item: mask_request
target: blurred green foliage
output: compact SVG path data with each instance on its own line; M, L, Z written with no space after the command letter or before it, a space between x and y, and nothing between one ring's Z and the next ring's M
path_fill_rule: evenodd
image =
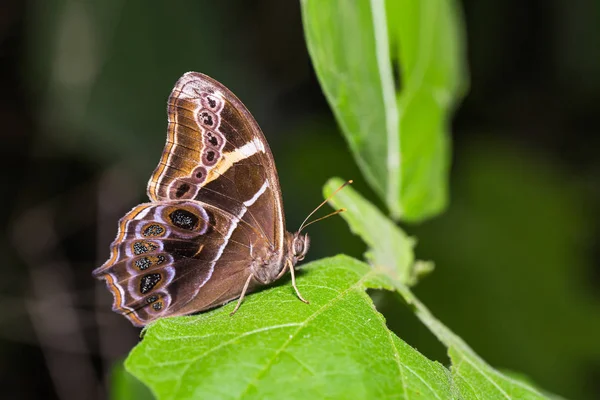
M416 292L423 301L490 363L500 367L524 371L543 387L576 398L592 398L589 374L582 372L600 358L600 305L589 283L589 259L586 253L593 238L593 221L588 218L592 206L586 198L585 187L559 170L553 161L509 142L480 140L465 148L457 157L452 206L443 217L412 230L419 238L418 254L436 261L437 270L417 287ZM427 353L433 347L415 336L408 341Z
M166 101L175 81L187 70L199 70L225 83L256 112L259 99L246 93L261 93L261 80L256 72L245 70L245 74L239 74L239 66L246 51L243 44L228 35L230 19L236 16L228 12L227 1L214 3L192 2L186 3L185 12L169 3L158 3L149 8L146 1L137 0L107 4L102 3L55 0L48 0L33 10L29 23L33 31L31 47L31 85L43 93L39 105L42 115L43 131L52 145L60 150L81 154L97 162L128 160L128 165L140 179L146 179L154 167L164 144L166 128Z
M441 212L447 203L448 170L450 153L449 142L449 120L458 98L462 97L466 84L464 44L460 14L454 1L429 0L419 1L372 1L364 0L352 2L302 0L304 26L308 49L324 92L363 174L385 203L394 218L412 221L421 220ZM394 78L394 65L399 76Z

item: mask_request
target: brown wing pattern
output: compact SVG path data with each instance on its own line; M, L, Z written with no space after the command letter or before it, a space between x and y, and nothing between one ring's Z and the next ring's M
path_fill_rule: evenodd
M213 307L238 297L246 280L251 273L249 267L256 255L272 254L283 259L285 226L281 206L281 196L272 154L258 125L246 108L228 89L205 75L191 72L180 77L168 100L169 122L167 140L161 159L149 182L147 191L152 203L140 204L120 220L117 237L111 246L111 258L93 273L96 277L105 280L114 297L113 309L127 316L134 325L141 326L161 316L180 315Z
M244 194L255 192L260 188L265 180L269 181L270 196L274 198L274 210L281 204L279 185L271 152L259 126L246 108L233 93L216 81L203 74L189 72L182 76L176 84L168 100L168 114L169 122L167 140L161 159L148 184L148 195L152 201L194 199L207 202L232 213L239 212Z
M248 221L271 246L278 249L283 247L285 227L279 183L272 155L267 142L254 118L240 100L222 84L205 75L189 71L178 80L168 100L168 117L169 121L167 140L161 159L148 184L148 195L152 201L195 199L215 206L234 215L239 214L245 207L243 202L262 189L264 182L268 182L265 195L247 216Z
M251 229L240 219L209 205L204 205L191 201L148 203L139 205L121 219L117 237L111 246L111 257L104 265L94 271L94 276L105 280L109 289L114 295L113 310L123 314L137 326L142 326L161 316L185 314L185 306L195 299L201 289L205 295L201 302L195 301L194 306L197 311L215 306L237 297L248 275L247 268L250 261L248 246ZM227 264L226 270L218 265Z

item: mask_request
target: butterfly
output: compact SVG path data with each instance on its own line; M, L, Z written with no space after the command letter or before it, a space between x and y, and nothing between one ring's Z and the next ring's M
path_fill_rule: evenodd
M286 232L280 185L272 154L267 142L256 121L240 100L222 84L202 73L188 72L178 80L168 99L168 131L166 144L159 163L148 182L147 191L150 202L136 206L119 221L117 235L110 247L110 258L92 273L94 277L103 280L114 297L112 310L123 315L136 326L143 326L161 317L184 315L213 308L239 298L233 313L237 311L246 293L280 279L289 269L293 286L299 299L307 303L296 286L294 266L306 256L310 242L308 235L301 233L305 222L296 233Z

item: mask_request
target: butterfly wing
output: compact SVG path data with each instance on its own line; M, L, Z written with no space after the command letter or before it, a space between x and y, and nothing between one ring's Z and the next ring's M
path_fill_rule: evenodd
M191 72L181 77L169 97L168 106L169 121L167 142L160 161L148 184L148 194L152 202L137 206L120 221L118 235L111 247L111 258L93 273L96 277L105 280L114 297L113 309L125 315L134 325L142 326L159 317L185 314L210 308L239 297L246 280L251 273L250 266L256 254L273 254L280 259L273 264L283 266L285 229L279 184L272 155L260 128L245 106L228 89L205 75ZM258 283L252 280L251 288Z
M152 201L193 199L216 206L234 215L238 215L247 207L243 204L254 196L261 195L261 199L248 214L250 222L269 244L278 248L283 247L285 229L280 188L273 158L267 142L254 118L239 99L225 87L208 76L194 72L188 72L178 80L168 100L168 116L169 120L167 141L161 159L148 184L148 195Z
M161 316L179 315L214 307L239 296L242 287L248 276L248 259L241 254L248 254L248 244L253 231L241 218L233 217L216 207L192 201L171 201L156 203L145 203L136 207L120 220L117 237L111 246L111 257L104 265L94 271L94 276L105 280L109 289L114 295L113 310L124 315L136 326L142 326ZM187 307L193 299L193 309Z

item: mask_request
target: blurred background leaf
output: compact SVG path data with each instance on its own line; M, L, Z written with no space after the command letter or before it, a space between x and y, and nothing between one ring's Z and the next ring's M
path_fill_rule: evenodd
M461 14L453 1L432 0L418 1L372 1L364 0L352 2L302 0L304 26L308 48L323 90L361 169L367 180L386 204L393 217L409 221L421 220L439 213L446 206L448 194L448 175L450 151L448 126L451 112L464 91L466 83Z
M527 372L542 388L551 388L559 393L571 393L572 398L584 398L592 377L582 372L582 366L591 366L600 356L600 306L589 283L589 271L585 267L590 259L585 255L593 237L590 203L580 182L566 176L556 168L552 161L512 143L496 140L476 142L462 153L457 168L453 205L446 215L414 230L420 240L419 253L435 260L437 269L414 290L423 302L492 365ZM446 291L447 298L440 297L440 291ZM411 342L423 350L419 344Z

